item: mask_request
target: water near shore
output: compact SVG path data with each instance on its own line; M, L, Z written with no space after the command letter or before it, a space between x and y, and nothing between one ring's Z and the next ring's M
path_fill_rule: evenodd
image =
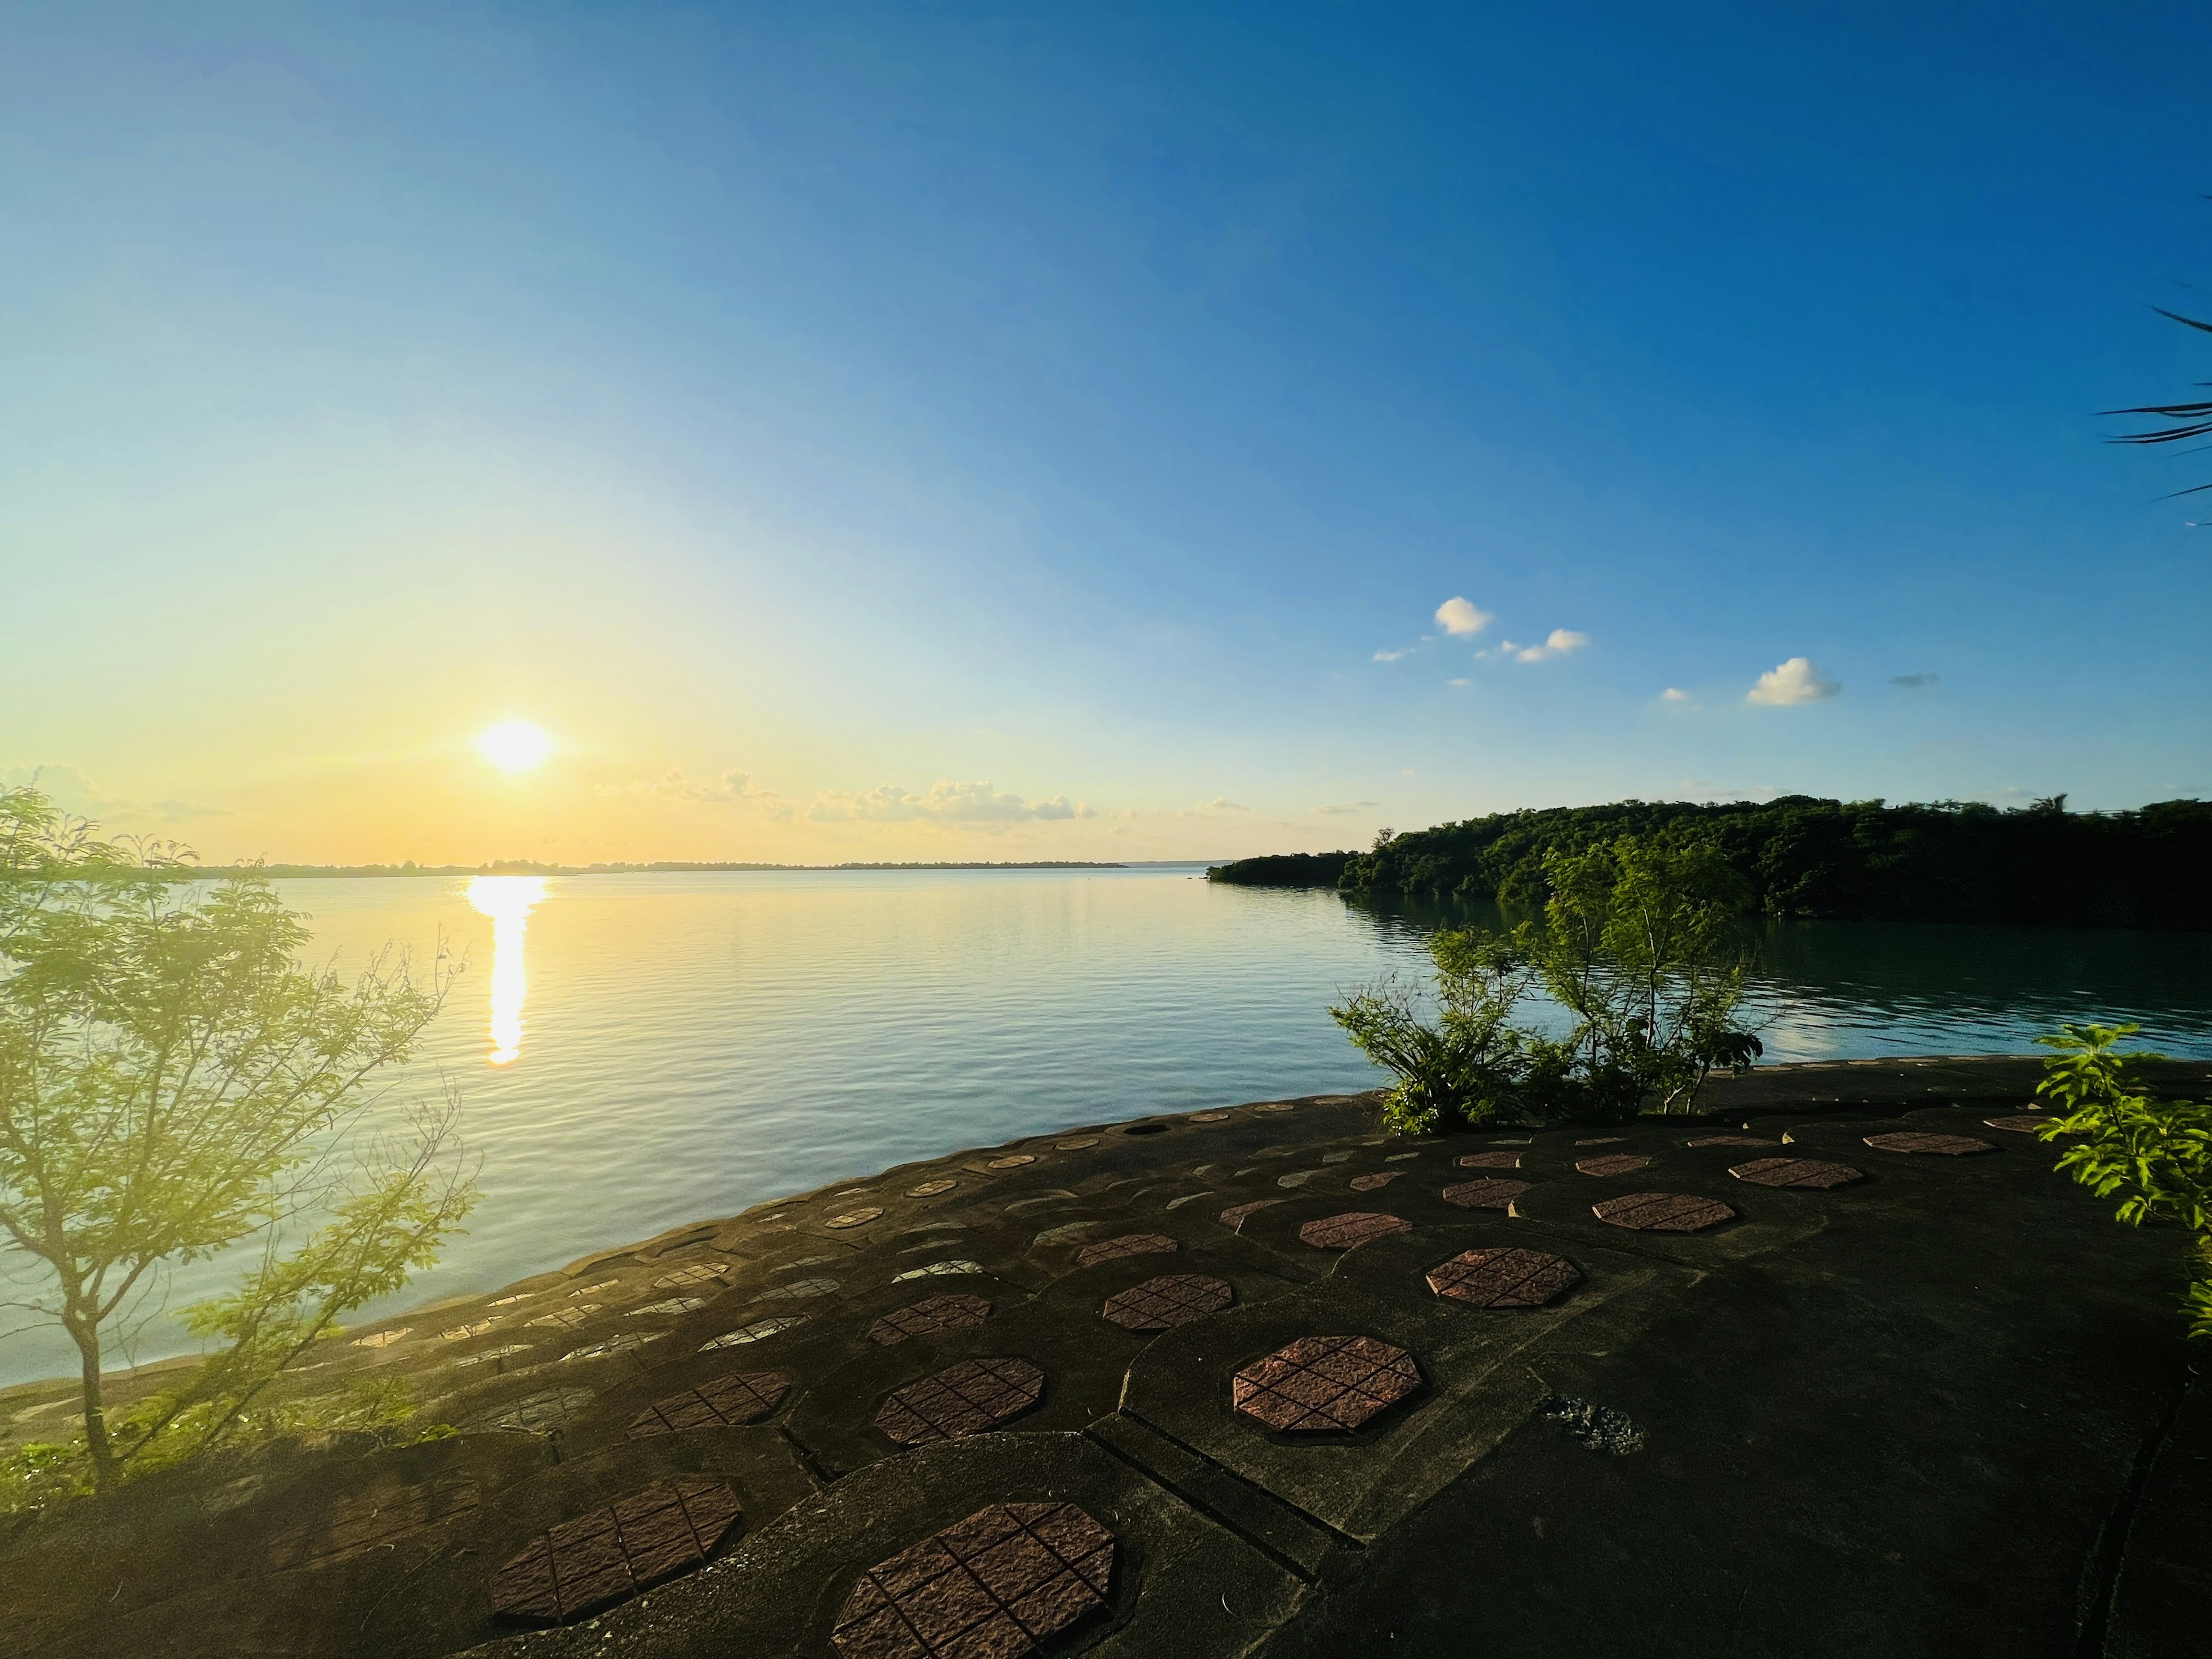
M618 877L335 879L280 883L288 900L313 914L319 946L353 966L389 940L428 957L441 934L470 966L417 1070L386 1103L432 1092L441 1072L463 1089L471 1141L483 1153L483 1200L467 1236L404 1301L494 1286L602 1246L898 1162L1071 1125L1279 1096L1369 1087L1376 1080L1324 1012L1338 993L1392 969L1418 971L1431 913L1353 909L1332 893L1224 888L1181 867L1097 871L773 872ZM2173 1054L2212 1057L2212 943L2197 935L1856 924L1778 924L1763 931L1758 1010L1770 1060L2014 1052L2061 1018L2129 1018ZM67 1347L43 1330L0 1338L0 1382L70 1369ZM141 1358L183 1347L174 1325L156 1318L142 1334ZM222 1277L205 1267L176 1276L173 1302L207 1293Z

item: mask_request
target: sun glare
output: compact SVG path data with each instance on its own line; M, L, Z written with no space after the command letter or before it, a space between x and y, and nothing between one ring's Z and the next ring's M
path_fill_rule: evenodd
M481 732L475 740L475 747L489 761L501 771L520 772L532 769L542 763L555 750L552 740L540 727L526 720L514 720L499 723Z

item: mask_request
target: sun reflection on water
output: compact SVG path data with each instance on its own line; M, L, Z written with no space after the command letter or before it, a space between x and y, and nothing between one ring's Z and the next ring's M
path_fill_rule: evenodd
M529 913L545 898L546 882L542 877L478 876L471 878L465 894L472 908L493 921L493 960L489 986L491 1051L488 1060L492 1066L508 1066L519 1056L523 1030L522 1012L526 991L523 944Z

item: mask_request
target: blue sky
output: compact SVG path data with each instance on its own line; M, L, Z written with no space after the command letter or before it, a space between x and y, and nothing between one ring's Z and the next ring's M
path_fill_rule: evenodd
M287 858L1175 856L1366 843L1376 830L1558 801L1785 793L2012 801L2063 789L2084 806L2212 793L2203 647L2208 553L2183 459L2110 447L2098 408L2184 396L2212 349L2147 307L2212 308L2201 8L782 7L22 7L0 77L0 550L16 626L0 671L0 776L33 769L118 825L184 832L213 855ZM467 739L507 717L538 720L561 750L528 779L487 776Z

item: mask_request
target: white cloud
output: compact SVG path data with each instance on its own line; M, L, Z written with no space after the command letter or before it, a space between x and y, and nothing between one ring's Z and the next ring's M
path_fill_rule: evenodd
M1466 688L1472 684L1470 679L1464 678L1455 678L1449 680L1446 684L1452 688Z
M1322 805L1313 809L1316 813L1332 816L1354 814L1374 808L1380 804L1372 800L1360 800L1345 804Z
M989 782L938 781L925 794L912 793L897 786L885 785L867 792L826 792L818 795L805 816L815 822L908 822L921 820L966 823L996 823L1083 818L1097 816L1093 808L1062 795L1032 802L1012 793L997 792Z
M1842 684L1826 678L1805 656L1790 658L1759 677L1758 683L1747 696L1747 702L1757 706L1793 706L1830 699L1841 693Z
M1494 617L1494 613L1484 611L1463 597L1455 596L1444 601L1434 613L1434 619L1447 635L1457 637L1470 637L1480 632Z
M1662 700L1670 703L1684 703L1689 701L1690 694L1680 688L1668 687L1661 695Z
M1212 800L1201 803L1198 810L1203 811L1244 811L1251 810L1247 806L1230 800L1224 797L1218 796Z
M70 766L47 766L37 768L17 768L0 771L0 787L35 787L64 813L92 820L154 821L167 825L230 815L228 810L172 799L143 804L112 793Z
M1410 647L1395 650L1378 650L1373 653L1373 660L1379 662L1395 662L1411 654L1413 647Z
M1520 662L1534 662L1566 654L1586 647L1591 641L1587 634L1563 629L1554 629L1541 644L1517 647L1510 642L1503 642L1500 648Z

